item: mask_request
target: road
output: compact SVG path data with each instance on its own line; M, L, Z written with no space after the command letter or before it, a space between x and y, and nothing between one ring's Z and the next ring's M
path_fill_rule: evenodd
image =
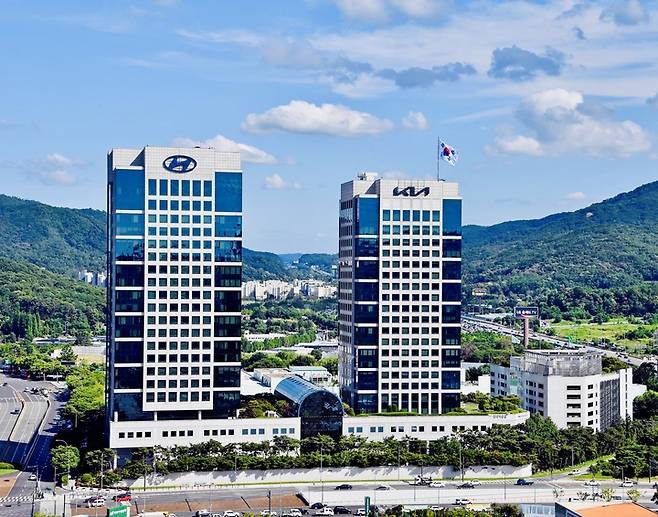
M532 339L549 343L559 348L579 349L578 350L603 352L605 355L618 358L631 365L638 366L644 362L641 359L630 356L622 358L617 352L593 346L571 343L567 340L532 331L528 335ZM500 334L523 338L523 331L515 329L480 318L472 316L462 316L464 326L470 326L474 328L496 332Z
M372 505L391 507L399 504L410 505L429 505L454 506L457 498L466 498L475 504L489 504L493 502L526 503L554 503L557 495L561 501L578 498L585 494L600 492L602 488L613 488L617 497L625 499L628 488L619 488L619 482L611 481L601 482L601 487L586 487L583 481L565 477L560 479L537 479L532 486L516 486L513 481L496 480L484 481L477 488L458 488L459 482L449 481L441 488L415 487L403 482L390 483L388 490L377 490L377 484L367 483L355 484L351 490L336 490L334 483L306 485L265 485L258 487L250 487L203 489L135 493L132 502L134 514L140 511L171 510L179 517L192 516L198 509L207 509L213 512L222 512L229 509L241 512L257 513L269 507L280 514L290 507L307 508L295 494L301 493L310 504L321 502L328 506L347 506L354 514L356 509L363 508L365 497L369 497ZM72 512L84 513L90 515L105 515L104 508L86 508L85 499L94 493L86 492L73 499ZM637 485L643 503L648 503L655 490L648 482ZM117 491L105 491L109 507L118 504L111 501L111 497ZM309 514L316 513L309 509Z
M38 490L52 490L54 486L50 463L50 444L60 425L60 412L65 402L66 394L53 392L53 384L47 381L34 381L12 377L0 373L0 400L14 401L0 405L0 433L0 452L2 460L23 466L24 471L19 474L10 493L4 501L0 501L0 515L10 517L20 517L30 514L32 497L38 482L28 479L32 473L39 474ZM49 390L48 396L26 392L26 388L45 388ZM20 415L10 414L17 407L21 407Z

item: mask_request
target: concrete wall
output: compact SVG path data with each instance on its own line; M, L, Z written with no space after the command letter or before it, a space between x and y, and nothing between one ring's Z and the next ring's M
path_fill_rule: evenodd
M335 483L362 481L385 481L410 480L421 473L420 467L390 467L361 468L356 467L313 469L284 469L240 471L190 472L172 474L164 476L159 475L147 477L147 485L153 487L171 487L215 484L219 485L237 483L241 484L278 483L295 483L310 484L322 482ZM529 464L520 467L508 466L474 466L464 469L464 477L489 479L505 477L514 478L531 476L533 466ZM423 475L446 479L460 478L460 472L449 466L425 466L423 470ZM143 487L143 478L123 481L127 486Z

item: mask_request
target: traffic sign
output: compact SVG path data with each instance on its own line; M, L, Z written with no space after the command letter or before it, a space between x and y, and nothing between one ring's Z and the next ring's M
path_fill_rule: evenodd
M107 510L107 517L130 517L130 506L119 505L115 507L109 508Z
M364 507L366 516L369 516L370 514L370 498L369 496L365 496L364 501Z

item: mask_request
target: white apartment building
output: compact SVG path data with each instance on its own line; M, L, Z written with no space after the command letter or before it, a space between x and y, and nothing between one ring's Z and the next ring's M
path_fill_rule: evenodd
M342 398L358 412L380 412L389 407L426 414L449 412L460 405L461 222L461 200L457 183L434 180L403 180L379 179L373 173L363 173L355 180L342 184L339 219L339 377Z
M532 414L537 413L549 418L560 428L572 426L586 426L598 431L605 430L619 420L633 417L633 400L646 391L646 386L633 384L631 367L608 374L602 372L602 353L576 350L533 350L520 357L511 357L509 367L491 364L491 396L517 395L521 399L521 406Z

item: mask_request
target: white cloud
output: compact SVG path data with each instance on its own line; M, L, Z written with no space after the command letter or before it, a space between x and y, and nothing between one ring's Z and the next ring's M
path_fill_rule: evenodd
M59 169L48 171L38 171L33 173L34 177L44 184L49 185L69 186L77 183L77 177L68 171Z
M377 22L386 20L396 10L407 17L414 18L422 18L431 17L437 14L441 8L442 2L435 0L334 0L334 2L344 16L351 19L372 22Z
M218 133L216 136L206 140L195 140L187 138L176 138L173 142L173 146L186 147L193 147L197 146L205 148L213 148L218 151L229 152L240 152L242 161L251 163L270 164L278 163L276 157L254 146L234 141Z
M632 26L649 20L649 13L644 7L639 0L627 0L625 1L619 1L614 3L602 11L600 17L601 21L611 21L619 26Z
M402 125L407 129L412 129L423 130L427 129L428 125L427 119L422 112L410 111L402 120Z
M504 154L555 155L570 153L582 153L592 155L600 155L614 151L616 157L627 157L633 154L648 151L651 147L650 135L640 126L631 120L617 121L611 118L609 110L601 106L586 102L580 92L557 89L552 89L533 94L522 101L516 113L516 118L531 135L520 134L497 138L494 146L487 148Z
M568 193L565 195L565 199L569 201L577 201L585 199L587 197L584 192L577 191L576 192L572 192Z
M263 188L267 189L276 190L291 189L298 190L302 188L302 185L298 182L289 182L284 180L279 174L275 173L271 175L264 178Z
M317 105L301 100L293 100L288 104L274 107L261 114L249 113L242 124L242 128L251 132L283 131L297 133L321 134L343 136L350 136L370 134L377 134L391 129L395 126L389 119L381 119L368 113L354 110L342 105L334 104L328 104Z
M56 166L61 167L69 167L82 164L82 161L77 159L68 157L63 155L59 153L53 153L46 156L46 161Z

